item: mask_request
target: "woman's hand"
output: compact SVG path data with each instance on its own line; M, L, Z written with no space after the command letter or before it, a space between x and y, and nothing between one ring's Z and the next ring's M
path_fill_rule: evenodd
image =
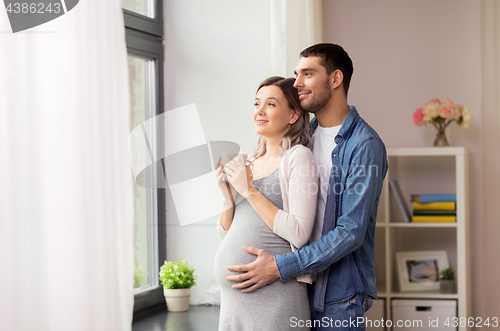
M224 166L225 170L228 180L235 189L239 193L244 197L247 198L255 189L253 185L253 174L249 166L245 165L241 157L237 156Z
M234 198L236 194L236 190L228 183L224 182L223 178L224 174L222 170L221 161L221 157L219 157L217 162L216 165L216 172L217 184L221 193L223 197L223 203L226 204L230 204L231 207L234 207Z

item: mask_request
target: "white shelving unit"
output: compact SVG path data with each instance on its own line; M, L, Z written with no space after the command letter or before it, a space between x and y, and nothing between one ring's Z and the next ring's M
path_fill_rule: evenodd
M457 299L458 319L469 317L471 311L470 260L468 191L468 155L465 147L431 148L388 148L389 169L384 183L376 226L375 257L378 297L385 300L385 317L387 321L392 317L391 299ZM399 291L395 253L399 251L428 251L431 250L447 250L450 267L454 269L457 282L457 294L442 294L438 292L403 292ZM397 179L405 199L409 206L410 194L438 194L457 193L457 212L456 223L404 223L396 202L389 190L389 180ZM459 327L459 331L469 330L466 326Z

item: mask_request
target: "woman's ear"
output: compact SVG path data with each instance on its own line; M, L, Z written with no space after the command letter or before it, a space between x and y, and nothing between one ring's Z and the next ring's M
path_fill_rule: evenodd
M298 119L300 115L300 112L294 109L293 111L292 109L292 115L289 123L292 124L294 124Z

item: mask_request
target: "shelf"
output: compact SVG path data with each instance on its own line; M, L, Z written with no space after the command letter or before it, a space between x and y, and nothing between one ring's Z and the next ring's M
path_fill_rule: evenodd
M376 223L376 227L379 227L383 228L387 227L392 228L455 228L457 227L457 223L430 223L432 222L426 223L410 223L398 222L386 223L382 222L380 223Z
M388 294L386 288L383 286L378 286L377 289L377 297L380 298L384 298L388 297Z
M385 302L385 316L389 319L392 314L391 299L399 299L434 300L438 299L457 300L457 318L470 316L470 281L471 273L468 235L470 231L468 200L469 196L468 163L468 153L465 147L425 147L423 148L387 148L389 168L384 182L377 219L375 237L375 266L377 277L377 287L378 297ZM399 292L399 273L396 252L412 252L415 251L447 251L449 264L456 271L458 294L443 294L436 291ZM422 223L404 222L399 206L389 187L390 180L397 180L406 202L411 193L430 194L456 194L456 222L430 223ZM468 326L460 326L456 331L469 331Z
M413 298L438 299L458 299L458 294L446 294L440 293L437 291L433 291L429 292L395 292L391 293L386 297L397 298Z
M393 292L389 293L384 289L386 288L382 288L377 290L377 296L379 299L386 298L411 298L424 299L422 298L429 299L458 299L459 295L455 293L453 294L443 294L438 291L414 292Z
M396 156L454 156L462 154L465 154L465 147L425 147L423 148L387 148L387 154L389 157Z

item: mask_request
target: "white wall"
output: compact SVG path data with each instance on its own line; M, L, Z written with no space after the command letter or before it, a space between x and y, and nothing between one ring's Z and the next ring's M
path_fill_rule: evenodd
M226 140L238 143L245 154L253 151L255 133L252 118L255 91L261 81L271 75L270 31L270 0L235 1L215 0L172 0L164 2L165 30L165 111L195 102L207 140ZM215 227L217 221L216 217L197 223L181 227L168 191L167 206L167 258L176 260L180 257L187 258L196 269L198 285L192 289L191 304L217 303L219 299L216 282L213 271L213 259L220 242Z
M473 285L473 316L481 316L482 234L483 212L481 206L482 199L481 98L481 3L475 0L420 0L416 1L384 0L371 1L359 0L323 0L324 41L342 45L350 55L354 64L354 72L349 93L349 103L355 105L363 118L376 129L388 147L409 147L432 146L435 131L433 127L415 127L411 116L415 109L424 105L429 100L436 97L443 98L449 97L471 108L474 119L468 130L461 130L453 123L447 130L450 145L465 146L470 150L470 188L471 226Z

